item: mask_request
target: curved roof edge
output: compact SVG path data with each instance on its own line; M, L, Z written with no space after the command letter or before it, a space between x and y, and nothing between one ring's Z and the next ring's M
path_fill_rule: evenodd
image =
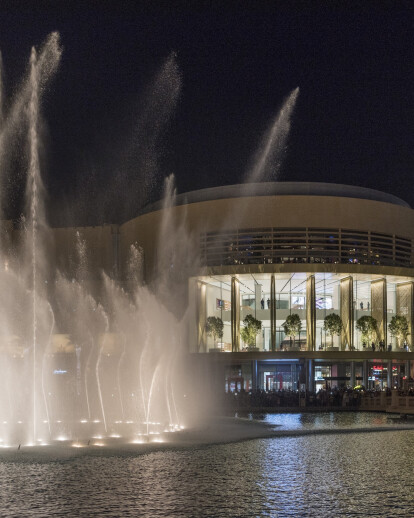
M383 202L410 208L409 204L396 196L373 189L342 184L315 182L264 182L262 183L238 184L201 189L180 194L176 196L174 205L182 205L222 199L255 196L271 196L275 195L282 196L290 195L299 196L327 196L353 198ZM140 215L162 209L164 205L163 199L153 204L146 206L140 213Z

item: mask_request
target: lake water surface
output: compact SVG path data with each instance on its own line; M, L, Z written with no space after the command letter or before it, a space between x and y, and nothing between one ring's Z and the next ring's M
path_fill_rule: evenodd
M53 456L37 453L0 455L0 517L32 517L63 516L72 517L252 517L259 516L282 517L341 517L345 516L374 517L414 517L414 430L374 431L377 427L394 426L384 414L352 413L327 413L323 414L271 414L248 416L278 425L277 430L313 430L312 435L265 438L222 444L201 444L167 448L152 452L104 450L62 456L57 449ZM347 427L350 433L335 433Z

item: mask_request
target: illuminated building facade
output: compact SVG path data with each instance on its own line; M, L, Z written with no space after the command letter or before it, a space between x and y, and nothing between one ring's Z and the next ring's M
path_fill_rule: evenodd
M370 189L331 184L285 182L206 189L178 196L176 206L172 209L177 219L186 218L188 229L200 246L200 265L189 281L190 308L194 308L190 346L191 352L203 355L214 364L218 384L225 379L227 390L259 388L263 389L296 388L305 384L310 390L345 385L375 387L395 386L412 375L414 323L414 211L403 201L393 196ZM241 333L246 315L252 315L263 324L253 346L242 341ZM136 235L143 235L142 229L155 227L163 211L154 209L127 224L136 224ZM390 333L389 325L393 317L399 315L406 317L410 333L400 342ZM364 316L373 317L378 325L370 340L364 339L356 323ZM213 315L223 321L223 337L218 339L206 333L206 321ZM325 318L331 314L339 315L343 326L340 335L330 335L324 328ZM298 315L301 326L295 337L286 336L283 325L288 315Z

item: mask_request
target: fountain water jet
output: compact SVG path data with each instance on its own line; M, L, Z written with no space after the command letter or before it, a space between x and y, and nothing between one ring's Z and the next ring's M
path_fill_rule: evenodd
M168 177L165 183L164 207L153 266L156 273L143 284L143 257L138 245L130 245L129 263L125 268L125 283L111 277L108 271L100 274L88 262L86 239L81 231L64 234L64 229L54 229L67 237L69 252L61 272L45 237L50 233L46 223L41 169L39 159L39 133L41 97L45 85L56 69L59 59L58 36L53 34L39 52L32 50L29 79L19 88L21 93L5 117L0 139L10 139L18 122L28 128L29 144L27 185L28 217L27 228L21 231L22 250L12 261L8 271L0 271L0 316L2 325L0 339L0 380L6 385L4 395L0 394L0 416L4 422L0 434L8 443L36 443L41 436L51 442L64 438L79 441L106 435L130 437L136 434L158 435L166 430L175 431L188 422L184 411L187 407L180 368L187 336L188 306L179 303L187 296L189 273L198 267L198 248L188 229L184 208L179 214L173 209L175 198L174 177ZM271 149L284 139L277 139L278 132L274 130L254 173L254 179L263 174L273 154ZM287 126L296 96L292 96L288 109L282 111L277 123ZM6 258L2 247L0 259Z
M181 330L187 324L183 318L178 319L167 310L164 303L172 297L164 283L170 279L168 275L149 288L142 285L142 252L138 246L132 245L127 284L123 287L104 274L97 291L95 279L98 274L89 268L86 241L80 231L76 232L73 245L74 255L74 278L57 271L52 250L48 246L51 234L46 224L41 167L39 157L39 133L41 96L48 81L56 70L60 58L59 37L54 32L40 50L32 49L28 79L23 82L0 128L0 165L3 178L3 149L27 125L28 158L26 195L28 216L20 235L20 252L10 258L9 271L0 271L0 320L3 324L0 339L0 378L4 387L0 400L0 438L9 443L37 444L40 437L48 442L63 438L80 440L96 435L111 434L114 438L136 432L159 433L161 429L175 429L182 420L180 405L174 389L178 376L171 372L172 358L182 351ZM169 235L165 249L174 257L174 230L165 223ZM160 272L166 262L161 255L158 260ZM3 246L0 252L0 261L7 260ZM174 196L172 188L167 203L172 205ZM166 347L169 343L175 350L173 355ZM173 94L178 96L179 80ZM171 79L177 76L172 65ZM160 303L160 293L167 298ZM0 105L2 100L2 89L0 84ZM164 116L169 118L170 106ZM174 185L171 178L167 185Z
M249 188L248 184L263 181L266 175L278 173L282 157L290 130L291 118L299 93L299 88L295 88L288 96L276 116L269 129L265 134L254 159L254 164L251 170L247 174L245 180L245 189ZM273 171L268 170L273 166Z

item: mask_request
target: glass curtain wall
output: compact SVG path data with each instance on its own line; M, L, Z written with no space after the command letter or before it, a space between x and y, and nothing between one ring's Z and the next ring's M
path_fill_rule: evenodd
M328 273L315 274L315 288L316 298L315 302L316 308L316 350L340 350L341 336L335 333L332 334L324 329L325 318L331 314L340 315L340 281L335 274Z
M307 346L306 341L306 285L307 273L296 273L294 274L281 274L276 276L276 350L293 351L306 350ZM301 323L301 330L294 336L286 336L283 325L288 316L294 314L298 315Z
M275 273L275 308L276 312L275 341L276 351L296 351L308 349L306 334L306 318L307 296L306 291L308 273ZM237 302L240 306L240 331L245 325L245 319L249 314L261 322L262 328L250 344L240 339L240 351L271 351L271 274L243 274L237 275L240 297ZM211 317L218 317L223 323L223 337L205 332L199 347L199 352L217 351L232 352L231 327L231 275L200 277L197 281L204 286L199 292L205 298L199 307L205 308L204 323ZM315 273L316 337L315 350L326 351L341 350L341 336L336 334L332 336L324 327L325 318L332 314L341 315L341 280L347 275L327 272ZM365 274L354 274L353 279L353 298L352 302L354 327L354 350L364 350L362 335L356 326L358 319L365 316L372 316L373 309L371 305L372 283L379 278ZM409 281L408 278L388 277L386 284L386 320L387 324L386 345L392 344L392 349L396 350L396 339L389 334L388 326L397 311L397 284ZM300 331L290 337L285 333L283 325L289 315L297 314L302 325ZM365 342L365 349L370 351L372 339L377 342L375 335Z
M232 352L231 335L231 278L225 276L217 278L210 277L206 285L206 317L217 317L221 319L223 323L223 335L221 338L211 333L206 335L207 350L219 350L225 352Z
M354 277L353 284L353 294L354 298L353 302L354 314L354 348L357 350L371 349L371 341L363 341L361 332L356 329L358 319L364 316L371 316L371 279L367 277L366 279Z
M252 315L257 320L261 322L261 330L256 336L255 340L250 343L241 339L240 350L245 351L253 350L266 351L271 350L270 317L270 276L246 274L238 276L240 291L240 326L241 332L247 323L245 320L248 315Z

